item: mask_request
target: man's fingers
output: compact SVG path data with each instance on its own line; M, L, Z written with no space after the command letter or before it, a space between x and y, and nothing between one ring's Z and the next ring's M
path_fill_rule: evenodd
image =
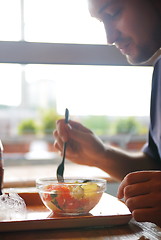
M131 197L126 200L125 203L131 212L134 210L139 209L147 208L151 208L155 206L155 201L153 201L152 197L151 199L151 194L145 194L147 195L142 195L135 197Z
M145 182L149 180L150 180L151 172L149 171L139 171L137 172L133 172L127 175L124 179L125 180L127 184L132 184L136 183Z
M117 196L120 200L121 199L124 197L124 189L126 185L125 181L123 180L120 185L117 192Z
M53 151L56 152L61 152L62 151L62 147L61 149L57 142L56 140L53 145Z
M117 197L121 199L122 198L126 195L126 197L130 196L134 196L138 194L141 194L142 191L144 191L144 193L148 193L149 190L148 189L149 186L145 185L148 183L146 182L150 180L151 175L149 171L142 171L138 172L134 172L127 175L125 177L121 183L119 187ZM140 187L138 189L138 182ZM134 191L135 193L135 194L133 193Z
M161 217L156 218L157 215L158 217L158 209L156 208L147 208L145 209L137 209L132 212L132 215L136 221L143 222L152 222L157 224L161 226Z
M54 151L62 151L63 146L64 142L62 140L59 136L57 131L56 129L53 133L53 134L55 138L54 147Z
M129 185L124 187L123 192L125 200L131 197L133 197L141 195L149 194L151 191L150 185L146 183L141 183L138 185L139 184L135 184Z

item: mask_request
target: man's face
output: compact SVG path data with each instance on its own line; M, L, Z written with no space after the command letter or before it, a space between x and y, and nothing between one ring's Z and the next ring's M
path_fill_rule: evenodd
M114 44L127 58L129 62L134 64L144 62L151 58L154 54L161 46L161 14L157 10L154 5L155 1L149 0L88 0L89 4L89 9L92 16L97 18L104 23L107 39L108 44Z

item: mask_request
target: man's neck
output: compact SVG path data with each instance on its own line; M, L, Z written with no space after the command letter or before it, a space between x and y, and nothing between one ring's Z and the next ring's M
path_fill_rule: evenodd
M156 61L161 55L161 47L147 62L148 65L154 65Z

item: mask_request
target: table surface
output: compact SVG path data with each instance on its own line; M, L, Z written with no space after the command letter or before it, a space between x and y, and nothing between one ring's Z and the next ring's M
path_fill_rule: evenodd
M161 229L155 225L150 223L139 223L133 220L128 224L120 226L101 228L102 227L92 228L86 228L64 229L42 230L29 231L13 232L0 232L0 240L29 240L37 239L44 240L60 239L63 240L85 240L89 239L93 240L97 239L98 240L128 240L126 239L135 240L142 240L146 239L153 240L161 239ZM85 167L81 166L79 170L76 166L72 165L73 174L77 174L80 169L84 171L79 171L85 175L89 176L89 170L94 176L106 178L108 179L110 177L102 171L95 168ZM36 176L31 174L33 170L34 175L37 167L32 167L32 169L24 169L26 173L30 174L30 176L34 177ZM67 175L69 171L71 174L71 165L67 165ZM8 174L14 176L10 173L14 173L13 168L8 170ZM54 170L48 167L47 168L46 173L49 174L49 171ZM40 172L36 172L37 176ZM22 171L22 168L18 170ZM14 181L12 179L7 179L10 180ZM25 180L22 184L24 185ZM23 176L24 170L22 174ZM44 166L41 167L44 168ZM55 165L54 168L55 171ZM24 180L26 179L21 179ZM10 186L5 186L8 187Z
M19 239L28 240L38 239L49 240L57 239L66 240L85 240L89 239L93 240L97 239L98 240L128 240L126 239L135 240L142 240L146 239L153 240L161 239L161 229L156 226L156 225L148 223L136 223L133 219L129 224L121 226L105 228L89 228L67 229L51 230L33 231L11 232L0 233L0 239L3 240L21 240Z
M118 223L112 226L105 224L104 219L103 221L106 227L96 225L92 225L95 227L84 227L85 225L80 221L81 224L77 224L75 228L69 227L67 221L63 221L64 227L65 228L61 227L61 220L62 218L54 220L47 220L47 224L51 223L51 221L54 222L53 228L56 228L51 230L51 225L45 228L45 221L43 227L40 223L40 220L43 224L43 218L42 222L40 217L36 223L39 225L35 228L36 225L34 224L30 227L24 228L24 231L22 231L23 228L20 222L16 221L16 226L19 226L18 231L9 232L9 224L6 232L0 232L0 240L31 240L35 239L46 240L58 239L65 240L85 240L89 239L94 240L128 240L126 239L135 240L142 240L146 239L153 240L161 239L161 229L154 224L150 223L138 223L132 219L129 223L126 223L130 220L123 222L127 224L122 225L118 225ZM108 197L106 199L108 203L107 208L104 201L100 204L103 205L103 211L107 211L117 212L115 216L125 211L123 203L116 203L117 199L109 195L104 194ZM38 193L28 193L30 192L24 193L24 190L20 196L24 198L26 202L26 205L31 207L35 210L35 206L39 206L43 205L39 197ZM69 217L70 225L76 219ZM92 218L88 217L89 221L92 221ZM38 229L40 230L29 230L31 229ZM113 204L115 207L112 211ZM33 220L37 220L34 216ZM10 231L13 230L13 228L10 228ZM90 223L88 226L92 226ZM120 207L117 209L118 205ZM14 230L16 229L14 226ZM76 227L79 226L79 228Z

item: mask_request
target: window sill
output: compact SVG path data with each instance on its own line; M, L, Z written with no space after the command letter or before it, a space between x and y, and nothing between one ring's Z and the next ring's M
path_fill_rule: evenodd
M4 182L3 187L6 188L14 188L35 187L35 180L38 178L43 177L47 177L51 176L56 177L56 174L57 164L49 164L47 165L36 165L20 166L16 166L6 167L4 173ZM103 178L108 180L108 182L114 182L114 181L108 174L101 170L95 167L84 166L71 163L67 163L65 167L65 171L64 173L65 177L74 177L95 178Z

